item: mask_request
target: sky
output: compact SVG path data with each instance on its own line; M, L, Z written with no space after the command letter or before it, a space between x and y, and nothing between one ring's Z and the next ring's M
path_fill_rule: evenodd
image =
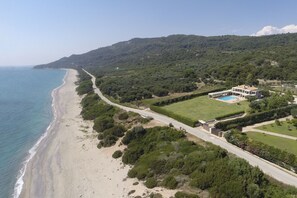
M83 0L0 0L0 66L33 65L51 62L66 56L83 53L98 48L134 38L155 37L165 36L173 34L191 34L208 36L219 35L251 35L255 36L291 32L297 32L297 1L292 0L198 0Z

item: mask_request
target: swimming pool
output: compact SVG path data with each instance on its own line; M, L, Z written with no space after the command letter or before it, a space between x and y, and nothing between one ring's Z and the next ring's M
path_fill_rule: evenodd
M231 95L227 95L229 96L224 96L217 98L220 100L225 101L236 100L237 98L238 97Z

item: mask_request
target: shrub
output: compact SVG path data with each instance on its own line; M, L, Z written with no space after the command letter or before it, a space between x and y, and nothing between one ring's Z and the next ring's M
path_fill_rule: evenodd
M157 186L157 180L153 177L151 177L147 179L145 183L144 183L147 188L153 188Z
M124 135L125 129L123 126L119 125L116 125L111 128L107 129L103 131L104 135L104 136L111 135L118 137L122 137Z
M130 195L136 192L135 190L130 190L132 191L129 191L128 195Z
M115 144L118 139L116 136L111 135L107 135L103 140L101 140L100 144L104 147L109 147Z
M126 145L130 143L131 141L135 139L143 136L146 132L146 130L141 126L137 126L132 129L133 130L128 131L122 140L122 143Z
M129 116L127 112L122 112L124 113L120 113L118 117L120 121L121 120L126 120L130 117Z
M172 112L170 112L158 106L151 105L150 108L152 110L158 113L163 114L167 116L171 117L187 125L194 127L197 123L199 121L195 121L188 118L184 117L180 115L175 114Z
M98 134L97 138L99 139L97 140L101 140L105 137L104 136L101 132L100 134Z
M231 113L223 115L224 116L219 116L215 117L216 120L220 120L235 116L237 116L238 114L238 116L243 114L246 112L244 111L239 111L237 112Z
M212 175L208 174L201 174L199 178L192 180L190 184L195 187L200 188L198 189L204 190L211 187L213 178L212 179Z
M279 120L277 119L276 118L275 123L277 126L281 126L281 124Z
M152 162L151 165L151 169L155 172L153 173L159 174L163 174L168 172L170 170L166 169L166 160L162 159L161 160L157 160Z
M297 128L297 118L295 118L291 120L292 125Z
M97 144L97 148L100 149L102 148L102 146L101 142Z
M107 129L113 127L114 124L112 123L114 122L112 118L108 117L104 117L103 116L99 117L94 120L94 124L93 129L97 131L98 132L102 132Z
M116 159L121 157L122 155L122 151L118 150L114 152L112 156L112 157Z
M143 148L141 147L143 146L137 146L139 147L134 147L130 149L127 150L124 154L122 158L123 163L128 164L134 164L138 159L144 152Z
M128 173L128 177L133 178L135 178L137 174L137 171L133 168L129 170Z
M292 110L291 108L291 115L295 118L297 118L297 108L293 108Z
M151 193L149 197L150 198L163 198L162 194L158 193Z
M164 187L165 186L167 188L171 189L175 189L177 187L178 183L174 177L172 176L167 176L163 181L162 183Z
M228 130L233 128L242 127L255 124L258 123L275 119L281 118L290 115L290 113L291 109L296 107L296 105L293 105L284 107L276 109L275 109L268 111L251 114L244 117L239 118L222 122L220 122L215 124L215 127L220 129L223 130Z
M92 106L93 105L97 103L100 99L98 95L90 92L91 93L89 93L82 99L81 103L82 107Z
M145 179L147 175L145 171L138 171L137 173L137 177L136 175L137 179L141 180Z
M175 198L199 198L199 196L194 194L190 194L185 192L179 192L181 191L175 193Z
M92 86L93 84L91 80L85 80L80 82L78 87L76 89L77 93L80 95L86 94L92 91L93 91L93 87Z

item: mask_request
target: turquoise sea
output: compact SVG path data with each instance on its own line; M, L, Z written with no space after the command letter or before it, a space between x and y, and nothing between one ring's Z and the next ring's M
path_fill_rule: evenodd
M52 90L61 85L65 74L65 70L54 70L46 69L42 70L22 67L20 68L0 67L0 197L13 197L14 191L16 187L16 183L19 178L20 182L21 171L30 155L29 151L36 143L45 131L53 118L51 106L52 99L51 94ZM21 188L21 183L18 184L17 188Z

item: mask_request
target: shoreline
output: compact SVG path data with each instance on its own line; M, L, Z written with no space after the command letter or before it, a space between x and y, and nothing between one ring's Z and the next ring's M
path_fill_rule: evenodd
M143 183L135 178L131 179L126 176L131 167L123 164L120 159L115 159L111 157L115 150L124 149L119 146L119 142L115 145L111 147L99 149L97 147L98 141L97 137L98 133L93 130L93 121L89 121L83 120L80 114L82 108L80 104L82 97L77 95L75 90L76 85L73 83L77 81L77 70L69 70L64 86L55 93L55 104L57 113L57 117L56 121L53 125L49 134L42 142L38 148L33 159L29 161L25 175L23 189L19 197L104 197L106 198L123 197L148 196L151 192L163 194L163 198L173 196L177 190L168 190L160 187L152 189L146 188Z
M47 127L45 131L33 146L28 152L28 153L21 165L21 169L20 169L18 174L16 183L15 183L13 192L12 197L16 198L20 197L21 194L23 189L24 183L24 178L27 170L28 164L34 157L37 151L39 146L43 141L49 134L49 133L53 127L58 117L56 109L55 100L55 96L58 90L62 88L66 83L66 79L68 75L68 70L66 70L66 72L62 80L62 84L52 90L51 95L52 100L51 105L51 109L53 118Z

